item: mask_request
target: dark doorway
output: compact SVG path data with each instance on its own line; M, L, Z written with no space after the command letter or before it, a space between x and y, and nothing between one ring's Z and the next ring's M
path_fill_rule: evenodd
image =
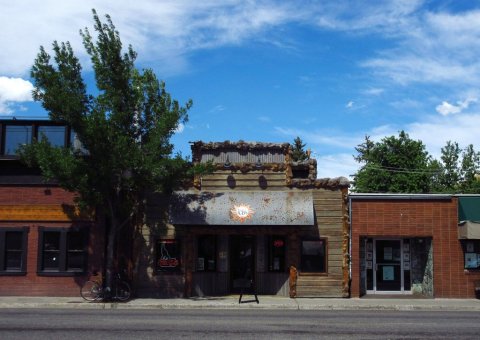
M248 282L254 282L254 274L255 270L254 261L255 239L254 236L241 236L238 235L230 237L230 260L232 293L239 293L244 288L250 288L248 287L242 287L242 283L244 285Z

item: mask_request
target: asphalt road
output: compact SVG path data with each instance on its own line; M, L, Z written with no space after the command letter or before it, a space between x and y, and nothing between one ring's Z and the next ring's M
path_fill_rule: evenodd
M160 310L112 310L2 309L0 313L0 339L7 339L137 339L247 339L345 339L480 339L480 313L476 312L390 311L313 311L279 310Z

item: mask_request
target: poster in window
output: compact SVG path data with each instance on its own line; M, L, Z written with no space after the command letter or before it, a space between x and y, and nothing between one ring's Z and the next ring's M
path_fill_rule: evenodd
M406 262L410 261L410 253L404 253L404 261L408 261Z
M373 268L372 261L366 261L366 268L368 269L372 269Z
M472 242L467 242L466 247L466 252L469 253L473 253L474 251L474 243Z
M409 244L410 243L405 243L404 242L403 247L404 252L409 252L410 249Z
M393 256L393 251L392 247L384 247L384 260L392 260Z
M477 254L475 253L465 253L465 268L476 268L478 267Z
M366 257L367 260L372 260L373 258L373 254L371 252L367 252Z
M382 277L383 277L383 281L393 281L394 279L394 267L392 266L383 266Z
M404 262L404 268L402 269L406 270L410 270L410 262Z

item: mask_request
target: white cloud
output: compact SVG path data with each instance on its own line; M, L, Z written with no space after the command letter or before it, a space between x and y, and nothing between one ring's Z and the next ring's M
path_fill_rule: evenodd
M422 83L435 83L443 85L447 84L476 86L480 85L480 63L476 52L480 47L480 11L467 11L455 14L443 11L434 12L424 11L403 17L403 25L398 26L397 41L390 49L379 51L377 56L364 61L361 65L369 68L376 74L404 85L415 82Z
M257 117L258 120L262 122L268 123L271 122L271 118L266 116L261 116Z
M16 104L24 102L32 101L32 91L34 87L30 82L20 78L12 78L0 76L0 114L9 114L13 112L11 107Z
M209 110L211 111L208 112L212 113L221 112L225 110L225 107L222 105L218 105L216 106Z
M317 160L317 178L334 178L343 176L349 178L350 180L354 179L350 176L358 171L359 165L354 159L351 154L347 153L343 153L324 155L318 154L314 152L311 156Z
M367 95L377 96L382 94L383 92L384 94L384 89L380 88L369 88L371 89L364 90L363 93Z
M345 107L351 109L349 108L353 108L354 104L354 102L353 101L349 101L345 106Z
M441 114L441 115L446 116L450 114L456 114L462 112L463 110L468 108L471 103L477 102L477 98L469 98L462 102L462 101L457 102L457 105L455 105L451 104L444 100L441 104L436 107L436 111Z
M175 128L175 133L178 133L179 134L183 132L185 128L185 125L183 123L179 123L176 129Z
M220 2L213 0L198 1L190 0L177 1L171 0L160 1L154 0L144 0L133 2L125 0L107 0L100 2L93 0L78 2L47 0L40 2L32 0L25 0L4 5L0 13L0 22L2 22L2 33L0 37L0 73L12 75L25 75L32 65L40 45L44 45L48 50L54 40L71 42L76 52L82 59L86 58L78 30L88 26L92 30L92 18L90 8L95 8L102 18L107 13L111 15L114 23L121 34L124 45L131 44L139 53L139 58L145 61L162 60L163 72L178 72L188 64L186 53L193 50L211 48L228 44L237 44L248 38L257 38L260 33L267 28L284 23L296 16L288 4L276 4L269 1L258 1L228 0Z

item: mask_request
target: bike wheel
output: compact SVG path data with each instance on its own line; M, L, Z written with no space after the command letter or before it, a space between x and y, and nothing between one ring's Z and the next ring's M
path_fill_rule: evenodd
M100 298L101 297L102 289L97 282L92 281L88 281L81 287L80 292L80 294L85 300L90 301L94 301Z
M129 299L131 294L131 290L129 285L127 282L123 281L118 281L116 284L115 298L120 301L125 301Z

